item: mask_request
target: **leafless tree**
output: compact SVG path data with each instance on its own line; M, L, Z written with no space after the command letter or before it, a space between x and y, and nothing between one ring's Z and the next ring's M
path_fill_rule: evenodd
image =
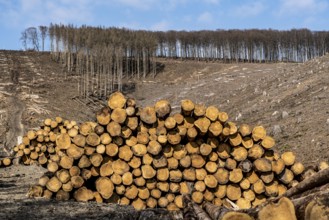
M44 51L44 47L46 36L47 36L48 28L47 26L39 26L39 29L42 41L42 51Z

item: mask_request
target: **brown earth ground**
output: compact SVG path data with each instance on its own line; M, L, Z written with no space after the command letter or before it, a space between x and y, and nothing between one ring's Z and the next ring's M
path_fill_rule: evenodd
M198 103L216 106L229 114L231 120L239 124L246 123L252 126L263 125L276 141L276 148L279 152L290 150L295 152L299 161L303 162L306 166L316 164L322 160L329 161L329 54L302 64L292 63L234 63L226 64L219 62L205 62L158 59L166 68L154 78L147 78L139 82L129 81L129 85L133 85L125 94L136 99L139 106L153 105L159 99L169 99L174 111L179 111L180 100L188 98ZM0 51L0 156L6 156L17 141L17 137L23 135L27 130L38 127L45 118L58 116L79 122L94 120L94 112L103 105L105 101L77 99L77 88L78 76L65 73L60 65L51 61L49 53L42 53L11 51ZM113 205L90 203L62 202L28 199L26 195L29 186L33 185L44 172L42 167L15 165L8 168L0 169L0 219L56 219L60 218L71 219L86 219L90 218L107 219L151 219L168 217L163 210L141 212L137 212L132 209Z

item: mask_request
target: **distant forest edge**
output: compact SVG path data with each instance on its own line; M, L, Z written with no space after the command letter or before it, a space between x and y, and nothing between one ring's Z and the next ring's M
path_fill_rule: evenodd
M321 56L329 52L329 31L311 31L307 29L294 29L285 31L252 29L248 30L182 31L149 31L110 27L111 28L86 26L76 27L72 25L50 24L49 28L44 26L26 28L22 33L21 40L25 49L40 50L39 38L42 42L42 50L44 50L45 40L49 40L52 57L55 61L61 63L69 72L73 71L82 75L79 85L79 92L81 96L87 96L91 93L96 93L100 96L105 96L114 89L122 90L122 79L126 77L139 79L148 75L155 76L162 66L156 61L158 57L213 61L218 60L225 62L304 62L315 57Z

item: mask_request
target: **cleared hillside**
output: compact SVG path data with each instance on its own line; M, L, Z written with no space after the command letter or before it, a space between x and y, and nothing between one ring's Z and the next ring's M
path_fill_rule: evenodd
M167 99L172 103L173 111L179 111L180 100L188 98L196 102L208 105L214 105L231 116L230 120L239 122L238 124L247 123L253 126L262 124L271 133L277 142L276 149L283 150L292 150L296 153L298 160L307 165L317 164L318 161L328 158L329 112L328 88L329 80L329 55L301 64L282 63L262 64L252 64L236 63L232 64L212 63L175 60L159 60L165 67L163 72L155 78L147 78L139 82L131 81L124 82L130 87L126 95L136 98L138 103L142 106L149 105L160 99ZM99 109L102 102L92 98L85 100L76 98L78 93L77 87L78 77L73 75L66 74L58 64L51 61L49 53L33 53L9 51L0 51L0 115L0 145L3 154L10 150L10 145L16 141L17 136L38 125L46 118L53 118L58 115L71 120L86 121L94 118L94 109ZM107 213L121 210L94 204L76 205L72 202L65 203L47 202L26 199L26 193L30 185L34 184L44 171L35 167L12 166L8 168L0 170L1 199L2 213L5 218L16 212L18 217L24 215L31 217L40 218L49 218L45 212L32 212L30 207L43 204L43 210L55 210L54 219L65 215L68 211L67 207L74 208L74 212L70 212L71 217L81 217L81 213L86 217L114 217ZM88 209L97 209L92 214Z

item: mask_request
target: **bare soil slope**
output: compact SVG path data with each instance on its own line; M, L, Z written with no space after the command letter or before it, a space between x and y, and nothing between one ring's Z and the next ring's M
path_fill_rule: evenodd
M328 161L329 155L329 55L301 64L286 63L260 64L239 63L225 64L217 62L203 62L174 60L158 60L165 65L164 71L155 78L148 78L140 82L129 82L135 85L126 95L136 98L139 106L153 105L159 99L168 99L172 103L173 111L179 111L179 104L182 99L191 99L196 102L216 106L230 115L230 119L240 124L247 123L252 126L263 125L267 130L277 141L276 149L280 151L293 150L297 155L298 160L307 165L315 164L320 160ZM66 119L80 121L93 120L95 109L99 109L103 102L92 99L84 100L76 99L78 76L66 74L59 64L52 62L48 53L19 52L15 51L0 51L0 155L6 155L17 141L17 136L24 134L27 130L36 127L47 117L61 116ZM87 218L97 217L103 219L111 217L125 217L129 219L135 219L142 218L149 215L141 215L132 209L120 208L116 206L98 205L94 203L82 204L71 201L66 203L48 202L41 200L31 200L26 197L27 189L45 172L40 168L17 165L4 169L0 169L0 204L2 208L0 214L0 219L39 218L39 219L76 218L80 217ZM148 213L153 217L166 216L160 211Z

